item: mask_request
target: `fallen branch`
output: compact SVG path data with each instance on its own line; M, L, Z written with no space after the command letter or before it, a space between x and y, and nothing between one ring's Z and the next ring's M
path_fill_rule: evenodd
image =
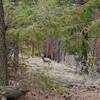
M0 87L0 92L1 100L7 100L4 98L16 98L26 94L28 91L29 90L23 90L19 88L14 88L6 86L7 87Z

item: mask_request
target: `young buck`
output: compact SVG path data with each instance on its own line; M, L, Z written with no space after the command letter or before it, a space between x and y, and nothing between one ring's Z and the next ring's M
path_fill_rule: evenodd
M44 63L46 63L50 64L51 62L52 61L48 58L45 58L43 54L41 56Z

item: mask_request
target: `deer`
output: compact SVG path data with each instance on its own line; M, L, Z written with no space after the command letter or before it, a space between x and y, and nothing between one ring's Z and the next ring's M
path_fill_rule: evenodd
M41 57L44 63L46 63L50 64L51 62L52 61L48 58L45 58L44 54L41 54Z

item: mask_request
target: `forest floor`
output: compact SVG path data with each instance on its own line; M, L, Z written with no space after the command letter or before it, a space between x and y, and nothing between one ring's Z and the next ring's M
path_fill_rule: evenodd
M41 76L37 77L40 79L44 79L44 80L47 84L53 84L51 85L45 87L51 89L52 85L54 86L53 91L54 89L56 92L56 94L52 92L46 93L37 89L34 91L28 93L25 98L28 98L28 95L30 99L24 99L27 100L100 100L100 79L98 78L91 78L90 76L86 75L82 75L76 72L76 67L68 64L58 63L52 60L50 64L46 63L44 63L42 59L38 57L33 57L35 58L28 58L23 61L26 66L27 64L27 69L26 73L40 73L38 74L46 77L44 78L40 78ZM46 78L49 78L53 80L53 83L51 81L47 82L49 80ZM37 79L37 83L36 84L40 83ZM41 87L40 84L36 87ZM19 100L24 100L22 99L21 99ZM36 74L35 75L36 77ZM57 87L58 86L60 87Z

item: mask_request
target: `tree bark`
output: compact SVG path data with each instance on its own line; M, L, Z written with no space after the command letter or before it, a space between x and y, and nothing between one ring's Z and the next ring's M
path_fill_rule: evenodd
M7 85L7 58L6 45L5 33L6 33L5 27L4 14L4 10L2 0L0 0L0 86L4 86Z
M17 33L16 36L15 44L14 53L14 71L17 72L19 64L19 33Z
M32 52L31 56L34 57L35 46L33 42L32 44L32 51L30 52Z
M88 47L87 48L88 44L87 46L88 37L88 33L86 31L85 33L83 29L82 36L83 34L82 46L83 50L82 51L82 59L84 60L85 64L87 63L87 59Z
M60 52L61 48L61 44L59 40L58 42L58 46L57 46L58 48L57 52L58 50L57 55L57 61L60 62L61 58L60 60L61 54Z

